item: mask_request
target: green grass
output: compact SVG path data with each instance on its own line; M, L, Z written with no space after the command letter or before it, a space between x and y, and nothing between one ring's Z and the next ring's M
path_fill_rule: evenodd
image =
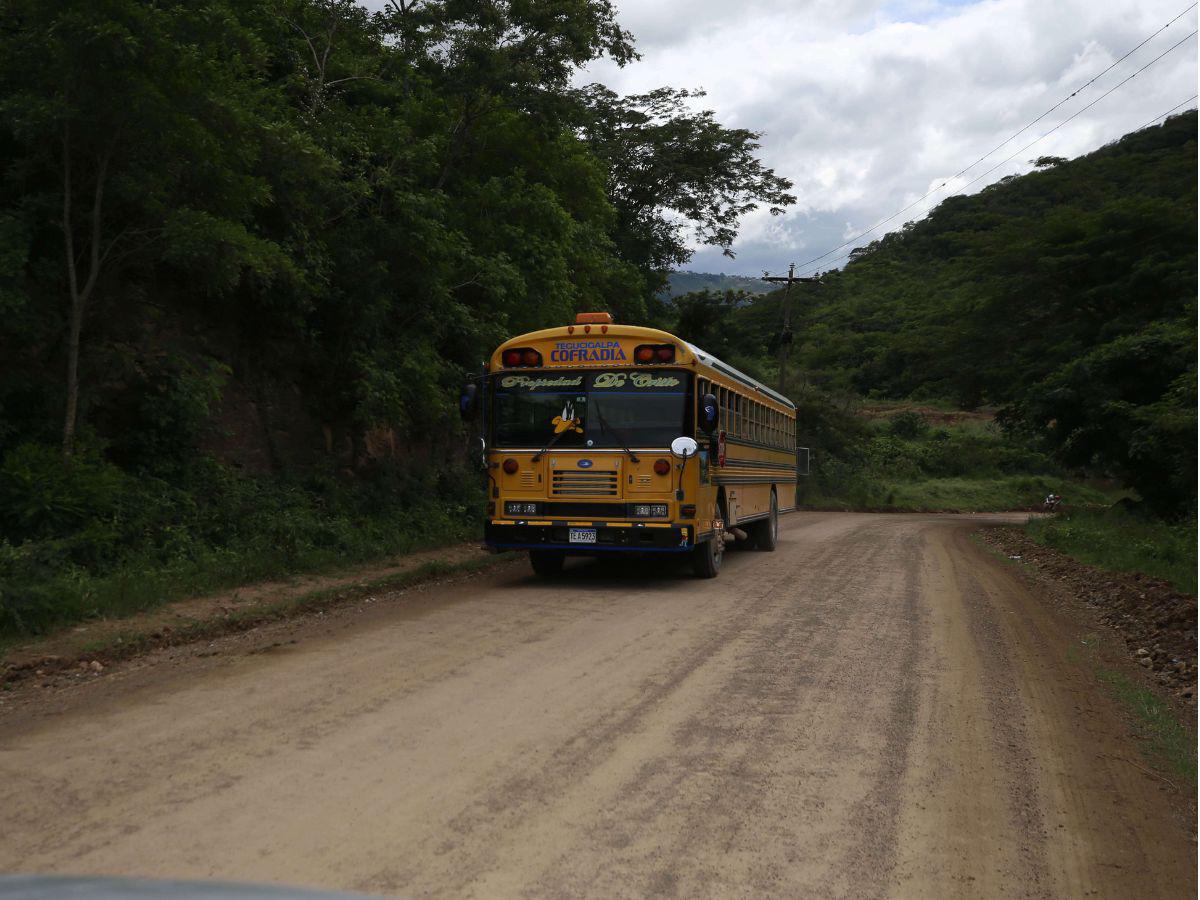
M1076 508L1052 518L1031 521L1027 526L1028 533L1038 543L1061 551L1084 563L1111 571L1141 573L1167 581L1179 590L1195 595L1197 591L1197 522L1171 523L1114 507L1101 509ZM1076 488L1063 491L1072 502L1076 502Z
M464 540L474 532L474 523L440 522L427 518L428 528L397 526L389 532L364 521L360 539L329 547L306 545L282 550L255 539L240 547L191 546L185 556L165 561L150 556L126 558L108 573L95 573L83 568L64 564L61 570L13 583L0 594L0 605L8 620L0 629L0 636L11 640L94 618L122 618L175 600L260 581L334 571L352 564L383 560L414 551ZM414 527L423 517L416 515Z
M1195 731L1181 724L1172 706L1156 693L1123 674L1100 666L1098 658L1100 643L1095 634L1083 636L1079 647L1068 646L1066 656L1071 663L1089 667L1110 695L1124 707L1132 720L1135 732L1142 753L1153 768L1182 782L1178 787L1189 793L1195 792L1197 773L1197 745Z
M1195 732L1180 724L1171 706L1156 694L1120 673L1098 668L1097 675L1116 699L1130 711L1144 752L1153 765L1183 781L1180 787L1189 793L1194 793L1197 775L1197 748Z
M508 560L503 556L489 556L453 562L431 561L404 572L343 586L314 590L238 610L228 615L182 622L174 626L166 637L158 629L131 627L97 640L81 644L78 649L79 658L111 661L130 657L164 645L178 645L217 637L303 614L333 607L371 594L406 589L441 578L454 577L488 570ZM0 662L3 658L3 646L0 646Z
M1064 492L1069 489L1072 495L1082 501L1105 502L1107 498L1097 490L1073 484L1065 486L1062 478L1045 475L1001 475L988 477L959 477L907 479L861 478L836 491L828 492L814 490L803 499L804 506L846 506L854 508L885 509L900 511L933 511L952 510L968 512L1037 508L1049 491Z

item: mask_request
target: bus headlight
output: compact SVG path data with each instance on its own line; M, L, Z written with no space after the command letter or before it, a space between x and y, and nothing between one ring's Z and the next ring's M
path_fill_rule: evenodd
M538 515L538 503L519 501L505 501L505 514L510 516L529 515Z
M633 507L633 513L634 517L649 518L666 518L669 513L667 504L635 504Z

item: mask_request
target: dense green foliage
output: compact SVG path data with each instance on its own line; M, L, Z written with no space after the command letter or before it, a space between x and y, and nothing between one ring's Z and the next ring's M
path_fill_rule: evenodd
M788 183L758 163L756 133L723 127L686 92L669 88L630 98L571 81L582 65L603 56L625 65L637 57L608 0L413 0L373 14L350 0L263 0L46 2L11 0L0 7L0 495L0 627L41 628L61 609L117 609L64 585L135 572L142 592L156 566L212 567L251 576L280 566L252 563L259 553L297 565L322 555L347 558L447 531L432 510L462 505L458 479L420 474L430 463L463 456L455 400L463 378L507 335L567 320L579 309L608 309L625 321L655 321L668 269L688 259L691 239L728 249L745 211L789 204ZM417 469L421 490L389 483L400 468Z
M923 415L913 410L901 410L885 418L868 418L813 397L801 407L800 414L808 425L805 436L813 446L812 472L801 484L801 502L808 506L843 508L973 511L1039 508L1047 493L1070 491L1075 502L1104 503L1107 498L1101 492L1070 484L1062 468L1043 453L1016 439L985 419L968 419L943 426L930 426Z
M1125 480L1160 511L1177 512L1195 508L1196 435L1196 114L1191 113L1134 134L1089 155L992 186L975 196L950 198L926 219L867 247L843 272L827 277L800 317L798 355L814 379L880 396L941 396L969 407L985 403L1001 406L1000 421L1035 438L1067 466L1102 469Z
M242 476L210 460L202 460L167 479L140 472L130 474L92 453L77 453L64 462L58 449L28 444L9 452L0 471L0 533L24 535L24 541L0 541L0 634L40 632L54 626L94 615L120 615L151 607L170 597L304 571L367 560L473 536L480 496L473 477L457 468L378 472L371 479L352 482L312 470L257 478Z
M811 418L822 397L935 398L968 409L990 405L1015 442L1041 450L1061 467L1118 477L1164 515L1194 514L1196 491L1196 115L1194 111L1141 131L1074 161L1046 160L1042 169L942 203L927 217L857 251L844 269L792 290L794 381L808 415L801 434L819 445L822 420ZM779 293L749 303L737 294L708 292L679 299L679 322L684 334L755 374L774 382L781 318Z

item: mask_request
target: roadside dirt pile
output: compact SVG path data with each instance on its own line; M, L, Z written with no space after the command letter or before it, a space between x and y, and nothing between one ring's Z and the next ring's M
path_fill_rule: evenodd
M1197 666L1197 599L1176 590L1169 584L1144 575L1108 572L1081 563L1061 552L1039 545L1019 528L985 529L980 535L982 541L1011 559L1019 560L1041 577L1072 593L1089 607L1098 611L1100 621L1119 630L1136 662L1154 673L1158 681L1189 703L1196 704Z

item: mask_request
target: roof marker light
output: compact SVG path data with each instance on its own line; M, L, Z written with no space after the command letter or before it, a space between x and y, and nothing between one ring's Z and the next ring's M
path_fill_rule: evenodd
M612 315L607 312L582 312L577 314L576 319L576 324L612 324L613 320Z

